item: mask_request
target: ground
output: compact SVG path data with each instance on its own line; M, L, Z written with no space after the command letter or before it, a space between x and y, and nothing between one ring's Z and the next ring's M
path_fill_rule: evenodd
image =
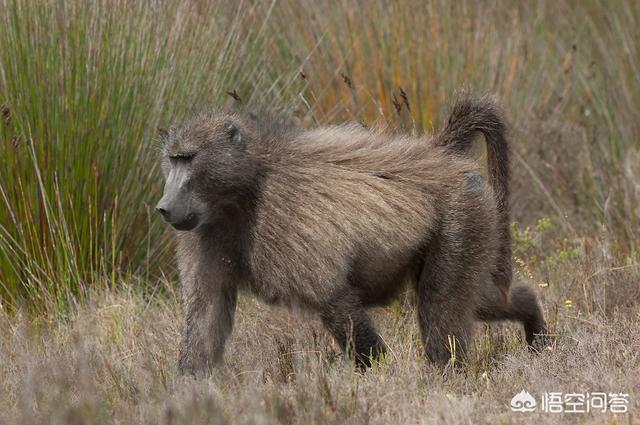
M457 368L442 370L424 360L410 293L391 307L372 312L391 353L385 361L362 374L345 358L316 318L304 312L266 306L249 296L241 297L234 333L226 351L225 362L208 378L179 377L176 369L182 319L174 283L162 282L161 295L142 296L136 289L97 292L66 318L41 319L2 316L0 348L0 381L3 387L0 403L9 407L0 412L0 423L159 423L163 424L238 423L333 423L340 424L443 423L460 424L541 423L590 423L627 424L638 423L640 343L637 266L604 269L574 253L574 258L561 259L554 267L545 266L550 278L538 288L556 342L538 355L525 348L518 324L490 326L479 324L472 355ZM547 392L576 393L599 392L628 394L628 413L541 413L541 397ZM539 402L535 413L511 412L510 400L523 389ZM524 267L535 285L540 270ZM588 304L595 293L601 293L598 303ZM609 304L602 303L604 290L609 292ZM578 277L572 282L563 280L570 275Z

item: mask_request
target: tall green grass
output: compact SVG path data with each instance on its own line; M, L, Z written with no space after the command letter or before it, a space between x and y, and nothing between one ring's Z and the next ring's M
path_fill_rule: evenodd
M163 234L164 227L151 213L161 187L153 138L158 127L171 124L200 106L224 103L229 97L225 92L236 89L246 104L279 97L277 77L266 61L263 46L268 7L235 6L205 2L100 0L96 1L1 0L0 25L0 101L5 109L0 130L0 296L14 307L26 300L37 308L67 303L80 295L87 286L117 281L123 274L147 277L157 271L159 264L171 264L170 246Z
M408 0L395 1L339 0L329 3L307 0L257 1L244 3L191 1L62 0L0 0L0 103L5 105L0 127L0 297L13 306L26 299L38 309L74 301L88 285L112 284L125 274L148 280L171 264L171 247L162 225L149 211L161 190L153 139L157 126L164 127L203 106L236 103L225 92L237 90L243 107L259 106L290 111L306 125L353 120L419 132L436 128L443 120L447 98L461 85L497 94L511 118L514 155L513 210L515 220L532 224L541 216L551 216L561 237L605 237L611 239L618 255L635 255L640 227L640 56L640 3L596 0L552 2Z

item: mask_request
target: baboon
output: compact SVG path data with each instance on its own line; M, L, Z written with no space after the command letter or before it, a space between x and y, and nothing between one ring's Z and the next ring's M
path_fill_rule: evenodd
M511 243L508 227L508 149L501 112L489 97L476 98L466 94L458 96L445 127L434 136L396 136L350 124L305 130L267 119L220 111L202 112L163 137L162 167L166 182L164 194L156 208L177 231L177 251L185 324L179 363L181 373L204 373L221 360L226 340L231 333L238 290L248 291L266 302L297 306L316 312L342 349L353 355L358 366L366 368L387 349L366 312L367 307L385 305L410 284L416 291L419 327L427 358L444 366L451 357L452 340L458 357L464 354L476 320L517 320L524 324L528 344L533 344L535 335L545 332L545 323L534 292L519 281L511 287ZM488 182L483 177L476 162L470 157L469 148L477 132L484 136L488 149Z

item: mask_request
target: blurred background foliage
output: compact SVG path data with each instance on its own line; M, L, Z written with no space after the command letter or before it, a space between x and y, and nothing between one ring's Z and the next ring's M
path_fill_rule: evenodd
M555 2L407 0L389 1L321 1L301 0L226 2L163 0L0 0L0 158L0 298L7 309L26 304L35 311L63 310L82 298L87 288L128 283L146 286L174 269L170 233L151 211L162 187L157 161L156 129L165 128L202 107L265 108L293 118L307 126L355 120L404 132L430 132L441 124L454 91L463 86L495 94L508 113L513 151L513 218L520 226L535 225L542 216L551 218L556 239L605 250L610 260L637 258L640 212L640 3L596 0Z

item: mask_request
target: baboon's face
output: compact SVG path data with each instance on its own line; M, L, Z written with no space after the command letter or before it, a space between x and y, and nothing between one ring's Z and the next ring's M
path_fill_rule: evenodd
M223 213L224 208L239 201L253 191L255 176L255 166L246 151L246 137L237 119L232 115L213 113L196 117L179 129L171 130L165 138L162 161L162 168L165 179L164 193L156 208L168 223L178 230L186 231L195 229L201 224L214 221L216 217Z

